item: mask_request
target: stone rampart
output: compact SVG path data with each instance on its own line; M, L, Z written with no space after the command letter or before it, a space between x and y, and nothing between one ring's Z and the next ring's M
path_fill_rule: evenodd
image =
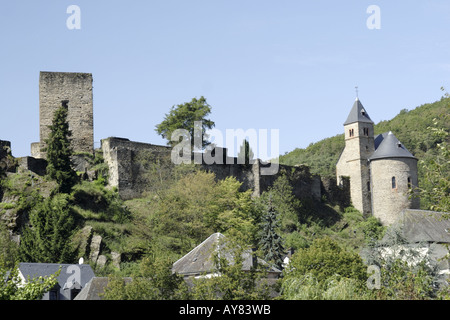
M324 189L320 176L311 174L308 166L293 166L279 165L279 170L273 175L262 174L262 169L267 169L272 165L257 159L251 164L238 164L238 159L227 155L226 149L221 149L223 160L218 163L205 162L205 155L191 154L191 161L202 159L200 166L203 170L214 173L217 179L221 180L229 177L234 177L242 183L241 191L252 190L254 196L258 196L269 189L281 174L286 174L293 187L295 196L299 198L309 198L317 200L321 200L323 189L333 201L341 203L349 203L349 187L347 183L343 188L335 186L334 188L328 187ZM129 199L141 196L146 191L152 187L149 183L148 174L151 163L163 164L169 169L174 164L170 161L171 147L135 142L122 138L112 137L102 140L103 157L109 168L109 185L118 188L119 195L124 199ZM214 149L211 154L214 156Z

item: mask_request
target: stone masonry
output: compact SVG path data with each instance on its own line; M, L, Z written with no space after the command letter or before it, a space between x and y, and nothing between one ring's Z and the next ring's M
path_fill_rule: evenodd
M69 128L72 132L72 147L75 152L87 152L92 154L94 149L93 136L93 81L92 74L88 73L48 72L40 72L39 87L40 142L32 144L31 149L32 156L36 158L45 158L45 141L49 135L49 127L52 123L54 112L65 102L68 107L68 118Z
M101 140L103 155L109 169L109 185L118 188L119 195L124 199L129 199L141 196L150 187L145 179L146 169L142 161L143 156L156 163L166 157L170 159L171 147L161 146L138 142L134 142L124 138L111 137ZM295 196L299 198L311 198L317 200L321 199L323 187L321 179L318 175L311 174L307 166L289 166L281 165L277 174L271 175L261 175L261 169L271 165L258 159L251 165L237 164L237 158L226 157L226 149L222 149L225 160L221 163L207 164L203 162L200 166L203 170L214 173L218 181L227 177L234 177L242 183L241 191L252 190L254 196L258 196L269 189L281 174L287 173L293 186ZM348 193L344 189L348 189L350 185L346 184L343 188L336 187L331 189L327 189L327 196L334 199L338 202L348 202ZM192 160L196 157L193 153Z

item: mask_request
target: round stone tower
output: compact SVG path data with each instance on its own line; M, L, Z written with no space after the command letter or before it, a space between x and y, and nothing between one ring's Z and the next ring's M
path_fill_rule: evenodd
M383 225L389 225L395 222L404 209L419 209L420 201L417 195L413 196L411 191L415 189L418 185L417 160L401 143L392 132L379 134L375 139L375 151L369 159L370 163L370 185L371 193L372 213L375 217L379 218Z

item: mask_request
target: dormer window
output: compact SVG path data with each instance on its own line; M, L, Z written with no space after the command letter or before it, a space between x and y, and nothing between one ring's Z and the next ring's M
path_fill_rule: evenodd
M366 116L366 113L364 109L361 110L361 115L364 116Z

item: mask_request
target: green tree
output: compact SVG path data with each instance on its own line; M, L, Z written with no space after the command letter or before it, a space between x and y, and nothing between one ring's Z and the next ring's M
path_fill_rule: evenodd
M420 181L419 195L422 201L427 205L428 209L435 211L450 212L450 180L449 176L450 170L450 159L449 136L448 130L444 127L439 126L439 122L449 123L449 115L447 114L442 115L443 121L433 120L433 126L428 128L438 140L437 146L437 154L433 157L428 158L419 162L424 176L423 181ZM416 196L413 189L412 192L412 197Z
M63 102L62 106L55 111L52 123L50 127L50 132L49 137L45 141L47 145L46 149L48 165L47 166L47 173L50 178L57 181L59 188L59 192L65 193L69 193L78 180L77 174L73 169L71 160L72 150L70 143L71 132L67 120L68 109L67 108L67 104Z
M162 241L166 241L172 247L180 247L180 253L192 249L192 246L198 244L214 232L221 232L231 236L241 237L250 240L254 235L256 229L253 220L254 211L251 196L251 191L239 192L242 183L231 177L216 182L214 173L199 171L187 175L181 178L173 185L162 193L160 197L153 204L153 213L149 218L149 226L154 232L153 236Z
M366 271L367 268L358 254L343 249L335 240L326 237L324 238L315 239L309 248L299 249L292 257L288 265L284 271L285 280L292 277L298 277L309 273L317 280L319 284L323 284L330 277L338 275L338 280L339 277L355 279L360 283L365 283L367 278Z
M202 135L202 137L196 137L200 139L202 148L203 148L210 144L206 130L211 129L215 126L214 122L206 118L211 112L211 108L203 96L198 99L194 98L189 102L172 107L168 115L166 113L164 120L156 126L156 132L167 140L168 145L174 146L180 142L178 141L171 141L172 133L178 129L186 129L189 133L188 139L189 138L192 146L194 146L195 128L194 122L198 121L202 121L201 132L196 132Z
M270 198L267 207L267 211L263 218L260 235L259 247L266 261L274 264L277 268L281 268L283 263L283 255L284 251L283 242L281 237L278 233L279 227L278 219L277 218L277 214L272 205Z
M254 154L247 139L245 139L240 147L240 150L238 154L238 163L241 163L246 165L247 166L253 163Z
M126 284L124 279L116 275L110 275L108 285L105 289L103 299L108 300L165 300L186 299L188 296L188 289L186 283L181 276L171 272L173 261L169 259L165 253L161 251L151 249L151 252L146 255L141 261L139 265L139 270L132 275L132 281Z
M74 232L76 225L69 203L68 195L64 194L58 194L54 196L46 199L41 199L42 201L33 208L30 214L30 225L24 229L19 249L19 255L22 261L34 262L59 263L71 263L75 260L74 253L74 249L71 245L71 237Z
M309 273L296 277L290 277L284 281L281 290L283 299L288 300L365 300L373 298L368 291L361 287L360 283L356 279L350 278L340 277L336 275L329 277L321 285L311 273Z

